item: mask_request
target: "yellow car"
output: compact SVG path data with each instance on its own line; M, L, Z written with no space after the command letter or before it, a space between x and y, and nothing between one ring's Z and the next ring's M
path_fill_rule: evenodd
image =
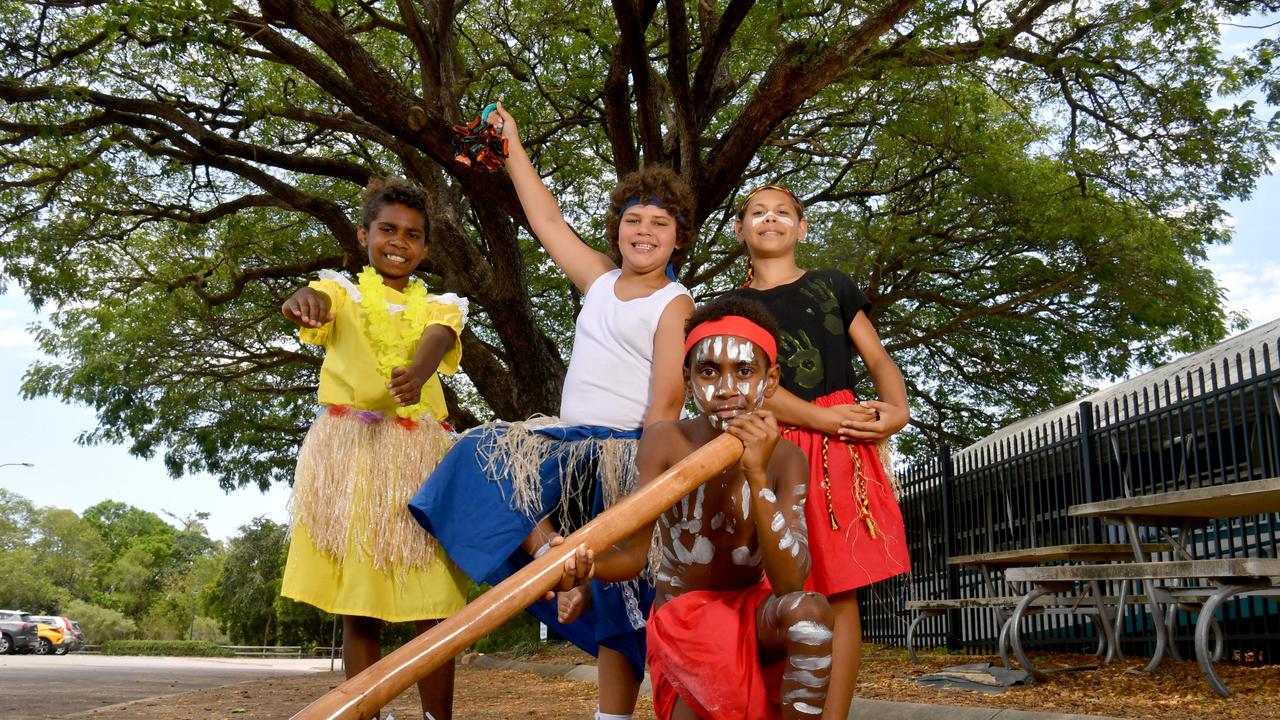
M58 628L38 621L38 642L32 650L36 655L47 655L52 654L61 655L66 654L67 648L64 642L64 633Z

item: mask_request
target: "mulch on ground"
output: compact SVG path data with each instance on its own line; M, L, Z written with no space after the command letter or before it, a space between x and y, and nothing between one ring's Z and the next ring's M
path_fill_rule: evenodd
M1000 695L931 689L913 684L912 679L947 666L986 661L998 664L998 658L935 654L922 655L922 663L911 663L900 649L868 646L859 685L859 697L919 703L1005 708L1157 720L1197 720L1201 718L1226 718L1230 720L1280 719L1280 666L1249 667L1221 663L1218 670L1235 695L1221 699L1206 686L1195 662L1167 662L1152 674L1140 672L1146 661L1139 658L1101 665L1098 669L1057 674L1033 685L1013 688ZM325 673L263 680L176 695L69 716L85 720L119 720L137 718L164 720L287 718L342 681L340 673ZM458 669L455 697L456 720L492 720L535 717L546 720L585 720L595 711L595 685L519 671L484 669L462 664ZM591 657L571 647L554 645L519 659L531 662L579 664L592 662ZM410 689L386 708L400 720L420 718L416 691ZM1046 653L1033 658L1049 668L1077 665L1094 660L1089 656ZM635 720L653 720L652 703L641 697Z

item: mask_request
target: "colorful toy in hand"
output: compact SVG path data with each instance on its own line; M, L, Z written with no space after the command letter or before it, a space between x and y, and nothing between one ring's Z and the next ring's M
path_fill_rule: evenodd
M452 128L455 134L454 145L455 159L464 166L475 167L487 171L492 171L502 166L508 154L507 141L500 133L500 129L488 123L488 115L496 109L496 103L490 103L477 118L466 125L456 125Z

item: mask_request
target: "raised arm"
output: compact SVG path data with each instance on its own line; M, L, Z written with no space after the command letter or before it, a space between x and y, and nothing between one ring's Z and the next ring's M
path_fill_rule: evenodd
M780 443L776 421L770 412L762 410L738 416L731 421L727 431L742 440L745 448L740 464L752 493L752 512L765 572L777 595L803 590L811 564L802 490L808 477L808 467L800 450L787 442Z
M585 293L600 275L617 267L607 256L584 243L566 222L557 202L543 182L522 145L515 120L499 103L497 109L490 114L488 121L498 127L508 142L508 157L506 167L535 236L555 262L580 292Z
M331 310L331 300L326 294L308 286L304 286L296 291L282 304L281 311L284 316L304 328L316 329L333 320L334 316Z

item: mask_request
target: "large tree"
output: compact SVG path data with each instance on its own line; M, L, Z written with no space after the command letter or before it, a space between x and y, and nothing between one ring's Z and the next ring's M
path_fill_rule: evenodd
M738 282L741 248L727 235L732 204L745 186L776 177L793 185L810 205L814 224L804 261L849 270L876 303L875 321L911 383L919 448L942 441L965 442L1001 421L1072 398L1088 377L1109 376L1215 340L1226 331L1219 291L1202 262L1207 245L1225 240L1221 202L1248 195L1277 138L1244 104L1222 106L1214 94L1221 83L1270 82L1258 55L1245 71L1217 56L1219 16L1272 8L1270 3L1137 0L1082 4L1064 0L813 2L615 0L611 3L318 0L24 1L0 5L0 39L6 58L0 82L0 237L4 276L54 313L39 339L50 360L33 366L24 389L94 406L99 424L84 440L126 442L141 456L162 450L172 473L209 470L226 486L289 479L294 448L307 424L319 357L292 341L277 305L319 268L357 269L362 263L352 216L370 173L402 173L428 188L432 253L421 269L434 288L467 294L474 310L463 336L465 375L448 386L454 420L555 412L577 298L528 237L522 212L505 174L473 172L454 161L451 128L497 97L517 115L538 164L584 238L599 242L604 194L617 175L653 161L675 166L696 191L700 243L679 275L701 298Z

